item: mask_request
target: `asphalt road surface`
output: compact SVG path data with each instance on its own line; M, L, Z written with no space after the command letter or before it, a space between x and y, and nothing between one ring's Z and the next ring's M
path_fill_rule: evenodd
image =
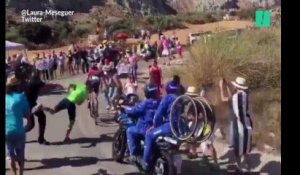
M130 165L117 163L112 160L112 138L117 128L117 124L110 122L100 123L100 126L95 126L94 121L89 115L86 102L77 108L76 124L71 134L71 144L62 144L68 124L68 118L67 111L62 111L54 115L47 113L47 125L45 138L53 144L48 146L40 145L36 142L38 135L38 125L37 118L35 118L36 125L34 129L27 134L26 154L25 175L121 175L126 174L130 175L139 174L136 168ZM194 160L188 160L184 157L182 168L182 174L191 175L226 174L226 160L219 160L221 169L217 170L211 168L207 162L202 158ZM257 170L265 169L266 174L280 174L280 159L275 159L265 158L258 153L253 156L255 162L252 169ZM53 95L43 96L39 98L39 102L50 107L54 107L64 96L63 94L60 95ZM79 75L79 76L57 81L66 87L70 83L79 82L83 82L87 76ZM224 144L216 144L218 154L222 157L226 150ZM100 97L100 113L106 113L104 99L102 95ZM141 69L147 68L148 64L142 64ZM7 170L5 174L11 174L11 171ZM102 117L110 117L110 115L106 115ZM256 159L260 159L258 163Z

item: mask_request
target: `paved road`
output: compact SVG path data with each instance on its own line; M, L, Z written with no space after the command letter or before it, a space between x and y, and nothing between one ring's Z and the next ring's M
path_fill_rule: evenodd
M93 121L89 116L86 103L85 103L77 108L77 120L71 135L72 141L71 143L66 145L61 142L64 138L68 121L67 112L63 111L53 116L47 113L47 120L46 139L53 144L49 146L42 146L36 143L38 132L38 123L36 126L27 136L26 153L26 175L99 175L108 175L138 174L136 167L129 165L116 163L112 159L112 151L111 146L113 135L117 129L117 125L113 123L103 123L99 126L95 126ZM211 171L205 162L198 159L191 161L184 159L182 169L183 174L193 175L226 174L224 170L227 167L223 160L220 161L222 170L217 171L215 170ZM280 174L280 158L269 158L258 153L252 155L254 160L253 168L257 170L263 169L267 172L273 172L267 174ZM55 106L63 97L63 95L52 95L40 97L39 102L49 106ZM66 86L71 82L82 82L85 76L81 75L78 76L58 81L62 84ZM226 152L226 147L222 144L216 144L217 150L220 156ZM101 112L104 112L105 104L100 102ZM141 69L146 68L148 64L142 64ZM104 101L103 96L100 101ZM6 174L10 174L8 170Z

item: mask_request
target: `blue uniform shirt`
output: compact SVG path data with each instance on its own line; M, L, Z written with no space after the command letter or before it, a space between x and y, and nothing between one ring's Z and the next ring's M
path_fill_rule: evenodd
M165 96L164 96L161 101L157 110L154 117L153 124L155 128L163 124L164 123L169 122L169 118L171 107L177 96L178 95L173 94L169 94Z
M159 104L159 102L158 100L150 99L146 99L135 106L133 107L125 107L125 113L138 117L137 127L142 127L146 126L147 127L152 125L153 123L153 117L157 108Z

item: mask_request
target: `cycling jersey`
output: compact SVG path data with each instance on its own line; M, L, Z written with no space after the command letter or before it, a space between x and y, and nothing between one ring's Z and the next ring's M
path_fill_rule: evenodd
M88 97L88 93L87 86L84 84L75 84L76 88L70 91L70 92L66 98L71 102L75 104L80 104Z

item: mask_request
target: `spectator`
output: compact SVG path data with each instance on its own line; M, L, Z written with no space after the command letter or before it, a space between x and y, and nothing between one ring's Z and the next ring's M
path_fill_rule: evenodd
M126 56L128 59L130 66L129 73L130 71L130 77L131 75L135 82L136 80L137 82L137 71L138 67L137 60L138 62L137 57L137 56L130 51L128 48L126 51Z
M126 83L125 82L124 89L125 95L128 96L132 95L136 95L137 90L138 86L136 82L132 76L129 76Z
M176 51L176 42L175 38L177 37L173 36L171 37L173 38L169 39L169 46L170 54L170 58L175 59L174 53L175 55Z
M160 92L161 94L161 90L160 90L162 86L162 74L161 69L162 68L158 67L157 62L158 61L154 60L152 65L153 66L149 67L149 76L151 81L157 86L159 94Z
M22 55L24 54L20 54L21 62L22 63L29 63L29 61L27 57L25 56Z
M178 37L175 38L176 44L175 42L176 48L177 53L181 59L182 57L183 59L183 53L182 55L183 51L183 47L180 42L178 38Z
M43 73L43 64L42 66L43 63L41 59L42 58L36 57L35 60L36 60L35 63L35 67L40 77L42 77Z
M53 80L54 78L54 59L52 55L50 54L49 53L47 58L48 66L48 71L50 80Z
M245 157L246 166L249 168L248 159L248 155L251 150L251 143L252 125L252 121L248 109L248 95L245 91L249 88L246 85L246 79L237 76L236 80L231 82L232 86L230 86L224 78L219 83L221 99L222 102L229 102L230 111L231 111L229 139L230 152L234 152L233 156L229 160L234 162L239 170L241 170L241 157ZM225 94L226 91L227 97Z
M164 37L166 36L162 36L162 57L164 57L164 66L166 64L166 60L165 60L166 58L165 57L168 57L169 59L168 65L170 65L170 52L169 45L170 47L169 42L169 40Z
M52 65L53 71L53 79L56 79L57 78L57 74L56 71L57 73L58 63L58 57L54 50L53 49L52 57L53 61L52 59L53 63L53 67Z
M26 139L25 133L26 129L32 125L32 120L31 122L30 114L31 114L27 99L26 99L25 95L20 92L20 83L18 79L13 75L7 79L6 85L5 108L5 139L7 150L8 155L10 158L10 163L11 169L15 175L17 175L17 171L16 162L19 166L19 170L18 175L23 175L24 170L25 154L25 143ZM23 122L23 118L27 118L27 124L24 129Z
M49 62L44 52L43 51L42 59L41 57L42 63L43 78L46 82L47 81L49 80L49 71L48 73Z
M75 74L74 71L74 61L73 54L71 50L69 50L67 56L67 62L69 74L74 75Z
M88 58L87 59L88 55L88 52L86 48L84 48L80 50L80 53L79 53L82 60L82 71L83 73L87 73L89 69Z
M65 57L63 53L64 52L60 52L60 53L57 60L59 69L60 71L60 77L63 77L65 70Z
M26 87L24 92L28 100L30 109L32 110L37 104L38 97L40 93L44 94L49 92L50 86L44 83L36 73L32 73L32 74L29 80L26 84ZM34 120L34 116L38 117L39 129L38 143L42 145L49 145L50 143L46 141L44 137L45 133L46 125L46 117L45 113L41 110L34 111L31 115L32 124L31 127L27 128L26 132L28 132L33 129L35 124Z
M79 71L81 63L81 57L80 53L78 49L75 49L73 55L75 63L74 65L74 69L77 74L79 74Z

